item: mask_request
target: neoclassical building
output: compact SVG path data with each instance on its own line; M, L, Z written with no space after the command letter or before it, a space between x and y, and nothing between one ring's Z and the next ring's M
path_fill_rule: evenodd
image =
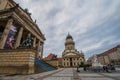
M45 39L44 35L43 34L39 28L35 21L32 20L31 15L28 11L27 9L23 9L16 3L12 0L0 0L0 73L20 74L27 74L34 73L34 61L36 57L42 58L43 54L43 47Z
M75 42L74 42L72 37L69 33L68 36L66 38L65 45L65 49L62 54L62 63L63 67L76 67L81 64L82 61L84 64L85 59L84 58L84 54L81 52L80 54L79 50L78 52L76 48L75 50Z
M29 13L27 9L23 9L18 5L20 4L16 4L13 0L0 0L0 49L15 49L22 45L23 41L29 36L29 37L33 38L33 44L32 42L33 47L37 49L39 51L43 51L42 50L45 38L38 26L32 19L30 15L32 14L30 13ZM41 53L40 57L41 56L43 55L42 52ZM11 44L10 42L11 40ZM41 47L41 50L40 49Z

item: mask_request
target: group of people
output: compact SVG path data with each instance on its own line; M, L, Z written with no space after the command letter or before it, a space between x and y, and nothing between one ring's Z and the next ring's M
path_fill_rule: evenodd
M84 71L88 71L101 72L111 72L116 70L114 65L113 64L109 64L107 65L100 66L92 67L88 67L84 66L83 69ZM77 72L80 72L79 68L77 66Z
M107 64L109 65L104 65L103 67L103 71L110 72L111 71L115 71L115 66L111 64Z

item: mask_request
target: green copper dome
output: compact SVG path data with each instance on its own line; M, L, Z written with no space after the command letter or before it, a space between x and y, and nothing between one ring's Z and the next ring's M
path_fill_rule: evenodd
M71 35L68 33L68 37L67 35L66 40L69 39L73 39Z

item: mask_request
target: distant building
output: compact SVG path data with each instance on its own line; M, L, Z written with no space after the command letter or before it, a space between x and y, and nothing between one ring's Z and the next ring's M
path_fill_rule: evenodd
M92 65L93 57L95 56L90 56L92 57L88 58L87 63L88 64Z
M109 54L108 55L110 62L116 65L120 65L120 45L117 46L107 51Z
M57 55L51 53L46 57L45 56L44 60L51 65L57 67L59 66L59 58L58 60Z
M97 55L98 61L99 62L104 65L108 64L112 64L111 63L115 65L120 65L120 45L117 46L102 53ZM87 62L89 63L92 59L93 58L89 58Z
M110 64L109 56L107 55L110 54L105 52L97 55L98 60L102 65L109 64Z
M57 58L57 55L51 53L46 57L44 59L46 62L54 66L59 67L75 67L79 66L82 62L84 63L85 62L84 55L82 52L80 54L79 50L78 52L76 48L75 50L75 44L71 35L69 33L67 37L66 36L65 49L62 54L62 58Z
M76 48L75 50L75 42L74 42L72 37L69 33L67 37L66 36L65 49L62 54L62 66L65 67L76 67L81 64L82 61L84 63L85 62L84 55L82 52L80 54L79 50L78 52Z
M52 60L57 58L57 55L51 53L46 57L43 59L47 60Z

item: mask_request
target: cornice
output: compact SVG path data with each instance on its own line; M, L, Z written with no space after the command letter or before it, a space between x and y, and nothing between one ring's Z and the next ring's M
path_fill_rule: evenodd
M15 7L12 8L8 9L7 9L0 11L0 15L1 13L0 18L6 18L11 17L15 19L16 17L15 16L15 12L16 14L20 19L21 17L21 21L22 19L24 23L25 22L28 26L29 24L29 27L32 31L33 29L35 33L36 32L40 37L41 35L41 37L43 40L44 42L45 38L42 34L41 34L36 31L36 30L32 27L36 25L31 25L29 21L21 16L18 12L18 15ZM17 19L16 18L16 20L17 20Z

